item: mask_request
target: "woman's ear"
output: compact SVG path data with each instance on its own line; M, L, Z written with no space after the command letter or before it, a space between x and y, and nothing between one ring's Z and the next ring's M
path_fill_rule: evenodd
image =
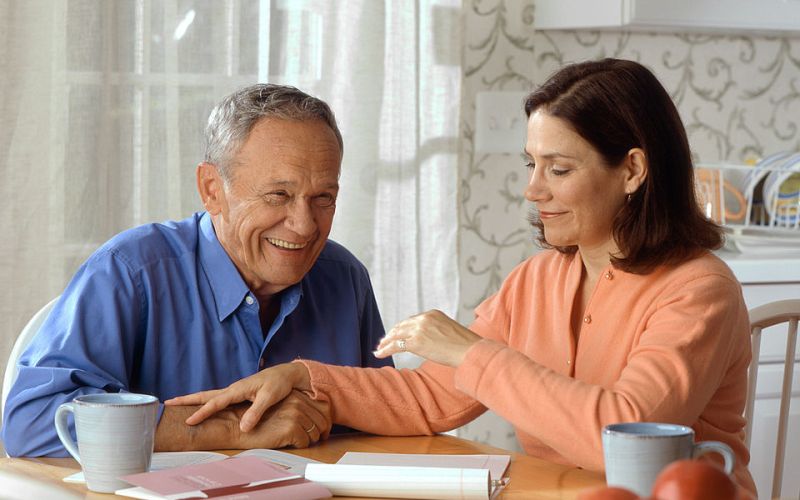
M214 216L226 210L227 204L225 189L225 183L216 166L206 162L202 162L197 167L196 172L197 188L203 204L210 215Z
M624 162L623 168L625 169L625 190L626 194L632 194L637 191L647 178L649 165L644 151L640 148L633 148L628 152Z

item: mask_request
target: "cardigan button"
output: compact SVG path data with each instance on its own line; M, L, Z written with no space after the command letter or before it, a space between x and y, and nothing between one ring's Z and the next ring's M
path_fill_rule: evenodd
M604 276L607 280L611 280L613 279L613 275L612 271L607 271L604 275Z
M583 322L587 324L591 323L592 320L591 315L587 315L583 318Z

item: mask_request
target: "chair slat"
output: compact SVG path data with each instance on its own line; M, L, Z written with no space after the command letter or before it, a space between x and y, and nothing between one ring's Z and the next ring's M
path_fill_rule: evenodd
M798 321L800 317L800 299L792 299L773 302L754 308L750 310L752 360L748 375L747 400L745 410L746 425L745 430L745 446L750 447L752 436L752 431L761 338L764 329L781 324L786 323L788 327L781 396L778 431L771 492L771 498L779 498L781 494L788 422L791 399L791 390L793 379L797 338Z

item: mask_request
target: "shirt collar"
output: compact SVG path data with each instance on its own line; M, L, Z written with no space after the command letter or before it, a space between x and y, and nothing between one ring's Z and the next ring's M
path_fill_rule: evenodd
M205 211L200 220L200 237L199 250L201 263L209 282L216 305L219 320L223 321L237 309L245 298L251 292L228 255L217 238L210 215ZM281 294L282 309L281 316L285 316L292 312L303 295L303 288L302 283L307 277L303 277L302 281L289 287Z
M200 261L209 282L215 302L219 320L222 321L235 311L250 291L227 253L222 246L217 237L209 214L205 211L200 218L199 245Z

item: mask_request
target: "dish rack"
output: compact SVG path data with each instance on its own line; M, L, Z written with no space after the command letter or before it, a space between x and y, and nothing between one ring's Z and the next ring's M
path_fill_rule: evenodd
M781 152L766 157L754 165L714 164L698 164L695 169L695 182L698 201L706 216L723 226L726 232L728 245L741 252L785 252L789 250L800 250L800 153Z

